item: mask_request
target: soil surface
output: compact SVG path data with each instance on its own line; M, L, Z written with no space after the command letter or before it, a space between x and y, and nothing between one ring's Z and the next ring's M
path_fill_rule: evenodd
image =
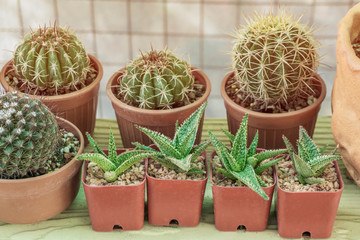
M333 192L338 191L340 187L336 172L334 163L330 163L328 167L319 177L324 179L326 182L322 183L312 184L302 184L298 181L296 171L289 156L281 161L277 163L278 174L278 178L279 186L284 190L293 192L316 191L320 191Z
M87 184L91 186L100 186L123 185L127 185L138 184L142 182L145 178L145 166L144 161L142 161L135 164L122 174L120 175L116 181L109 183L104 179L104 175L103 171L99 168L97 164L90 162L89 163L87 168L86 183Z
M213 173L212 179L215 185L219 186L228 187L242 186L246 186L246 185L239 181L235 181L227 178L220 172L215 168L224 168L223 164L222 164L220 159L216 154L212 160L211 164L212 170L212 175ZM270 167L261 174L260 177L265 183L268 187L274 184L273 172L273 168L271 167ZM262 163L265 163L270 160L269 158L269 160L266 160Z
M188 175L185 173L177 173L173 170L166 167L152 159L149 159L148 175L155 178L160 179L181 180L202 180L206 178L206 174L194 174ZM204 157L200 156L199 156L195 162L197 170L198 169L205 170L206 172L206 165L205 167Z
M320 92L317 89L313 87L314 92L308 90L308 92L297 98L293 99L288 99L288 102L282 101L278 103L274 104L270 104L268 105L264 102L258 101L251 98L246 92L239 90L237 83L234 78L230 78L226 84L225 90L229 97L237 104L243 107L257 112L268 113L282 113L291 112L302 109L312 104L316 101L318 96L320 96Z
M86 87L92 83L93 82L94 82L97 76L97 72L95 68L94 67L93 63L91 63L91 70L87 75L87 76L85 80L85 84L79 83L68 88L58 88L56 93L56 88L43 88L32 86L27 82L22 79L19 78L19 77L15 72L13 68L7 72L6 71L6 75L5 79L8 84L16 90L22 93L31 94L29 95L46 96L53 96L66 94L80 90Z

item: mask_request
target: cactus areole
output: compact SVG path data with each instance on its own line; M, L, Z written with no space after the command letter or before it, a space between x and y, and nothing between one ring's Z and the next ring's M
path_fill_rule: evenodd
M32 88L41 89L50 89L57 94L69 89L73 91L86 86L86 78L88 73L92 71L90 60L80 40L68 29L55 26L53 27L47 27L45 26L29 33L25 36L23 41L19 44L14 54L13 65L16 75L22 83Z
M179 58L174 54L167 50L153 50L153 49L148 52L140 54L137 58L133 60L126 66L124 74L120 76L118 80L119 84L117 91L117 97L124 102L132 106L147 109L169 109L186 104L190 103L190 99L189 95L194 91L194 78L190 65L185 61Z
M316 80L315 74L319 64L319 57L317 50L320 44L312 37L313 29L299 23L300 19L296 19L282 10L278 16L272 14L264 15L257 14L252 18L247 21L248 25L236 32L232 53L232 65L234 73L234 81L236 88L254 102L267 105L286 104L300 96L314 95L313 87Z

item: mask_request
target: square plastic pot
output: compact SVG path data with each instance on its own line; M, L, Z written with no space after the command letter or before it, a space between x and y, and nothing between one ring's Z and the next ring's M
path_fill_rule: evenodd
M146 172L147 186L147 195L148 215L149 223L152 225L168 226L172 223L176 223L180 226L191 227L197 226L199 223L205 190L208 174L206 174L206 178L202 180L180 180L158 179L150 176ZM205 159L205 167L206 165L206 150L201 154Z
M278 184L277 203L277 210L278 232L281 237L288 238L300 238L304 235L310 236L312 238L329 238L331 235L340 199L344 186L344 185L337 162L334 162L340 188L337 192L291 192L281 189Z
M131 230L138 230L142 228L144 224L144 214L145 192L145 178L140 184L108 186L92 186L85 183L87 171L88 162L85 162L83 172L82 181L85 193L93 230L98 231L113 231L114 229ZM125 149L121 149L116 151L119 154L127 150ZM107 150L103 151L107 154Z

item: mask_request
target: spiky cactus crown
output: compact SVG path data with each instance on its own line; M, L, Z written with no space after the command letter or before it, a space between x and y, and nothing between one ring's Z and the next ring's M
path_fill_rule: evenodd
M231 150L228 148L210 132L209 133L211 141L221 161L224 168L218 168L216 169L229 179L242 182L266 200L268 200L268 197L262 188L267 186L261 179L259 175L268 168L272 166L285 157L276 158L264 163L264 161L277 156L287 151L287 149L269 150L258 153L256 152L258 141L258 132L247 150L247 132L248 114L246 114L243 119L241 124L235 136L226 130L225 133L230 139L233 145Z
M294 166L296 170L298 179L300 183L305 184L313 184L325 182L323 178L319 177L324 171L328 166L330 162L337 160L341 158L340 156L334 155L336 148L333 152L328 155L323 155L315 143L310 137L304 128L300 125L299 132L299 140L297 141L298 147L298 155L294 148L288 139L283 135L283 139L287 147Z
M0 96L0 178L20 178L27 175L33 171L37 170L45 164L54 154L60 139L60 135L57 123L54 116L48 108L40 100L33 100L26 96L22 97L16 95L16 93L7 93Z
M56 95L60 89L68 89L79 85L84 86L87 74L90 70L90 60L80 40L67 28L55 27L47 27L45 26L29 33L24 38L15 51L13 60L14 68L20 80L32 87L41 89L48 88L54 89Z
M138 57L130 62L126 67L126 71L118 80L120 84L118 91L118 97L129 104L140 108L151 109L162 109L171 108L183 101L187 104L189 100L188 94L193 90L194 78L190 65L185 61L176 56L175 54L167 50L153 50L153 49L143 54L141 53Z
M267 105L283 102L287 103L290 100L302 95L312 93L313 82L315 79L314 74L319 66L319 56L317 52L319 44L312 36L313 30L305 25L299 23L300 19L295 18L284 11L277 16L272 14L266 15L257 14L251 19L247 19L247 26L238 30L235 34L235 38L232 53L232 65L235 75L236 84L239 90L242 91L254 100Z

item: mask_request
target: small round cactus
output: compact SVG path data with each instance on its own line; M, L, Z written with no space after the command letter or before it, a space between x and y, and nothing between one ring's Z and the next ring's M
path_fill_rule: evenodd
M78 86L79 82L81 86L85 85L85 81L87 74L90 70L90 60L82 44L75 35L71 33L69 29L53 26L55 27L46 27L40 28L26 35L24 39L17 48L14 54L13 65L16 73L20 80L34 88L46 89L54 89L55 93L60 89L67 89Z
M39 100L33 100L26 96L21 97L14 93L8 93L0 95L0 178L21 178L38 169L44 165L54 154L59 142L60 136L58 126L54 116L46 106Z
M272 14L264 15L256 14L252 19L248 19L248 25L236 32L232 53L232 57L234 76L237 88L255 101L258 101L267 105L271 104L286 103L290 100L302 95L311 93L315 77L315 73L319 64L319 56L317 52L319 43L312 36L313 30L304 25L299 23L300 19L297 19L283 11L277 16Z
M182 60L168 50L150 50L150 51L140 55L129 64L126 67L125 72L118 80L120 84L118 91L118 98L133 106L148 109L161 109L172 108L177 104L184 101L188 101L189 97L187 96L193 91L194 83L194 77L190 66L186 61Z

